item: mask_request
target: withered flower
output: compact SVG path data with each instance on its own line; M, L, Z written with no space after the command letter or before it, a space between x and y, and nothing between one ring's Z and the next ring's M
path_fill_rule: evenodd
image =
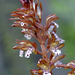
M20 1L22 5L22 7L18 8L17 11L15 11L11 12L11 16L12 16L14 17L9 19L12 20L17 20L13 23L15 24L12 24L12 27L21 27L22 31L21 31L24 35L24 37L28 40L17 40L16 43L20 44L18 45L13 47L13 49L17 49L21 50L19 52L19 56L22 57L23 57L25 51L25 57L28 58L29 58L32 53L38 54L42 56L42 59L39 59L38 64L37 62L38 70L34 69L30 71L32 75L53 75L52 70L55 68L59 69L61 68L65 68L65 69L69 68L73 70L66 75L75 75L75 61L73 61L67 64L66 65L61 62L60 59L62 59L66 56L62 54L61 48L64 47L64 43L65 41L56 34L56 29L60 26L55 22L58 18L59 19L56 15L56 14L49 15L46 19L46 25L42 25L41 23L42 13L42 4L38 1L40 0L37 0L36 4L35 1L36 0L20 0ZM33 37L36 38L40 44L41 48L41 51L37 50L37 44L33 42L27 41L29 40Z

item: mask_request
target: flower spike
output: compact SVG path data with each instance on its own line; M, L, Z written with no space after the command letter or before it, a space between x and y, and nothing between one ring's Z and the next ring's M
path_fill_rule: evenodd
M65 57L66 56L62 54L62 52L61 48L65 47L64 46L65 39L64 41L62 38L58 37L58 35L56 33L57 28L59 28L59 25L55 22L58 18L59 19L56 15L57 14L52 14L47 17L46 20L46 25L42 25L41 23L42 17L42 3L38 2L40 1L38 0L37 1L36 3L35 0L20 0L20 2L22 5L22 7L18 8L17 11L15 11L11 12L11 16L13 16L13 17L9 19L11 20L17 20L10 26L15 27L19 27L23 30L20 31L24 34L24 36L27 40L16 40L16 43L19 45L14 46L13 49L19 49L19 56L22 57L24 56L26 58L30 58L30 56L32 53L41 55L42 57L42 58L38 60L37 67L38 67L37 71L36 69L34 69L30 71L32 75L53 75L52 69L53 70L55 68L59 69L61 68L65 68L65 69L69 68L73 70L66 75L75 75L75 61L72 61L67 64L63 64L63 62L59 61ZM40 50L37 50L37 44L34 42L30 42L29 40L32 40L30 39L34 37L39 43L41 48L41 52Z

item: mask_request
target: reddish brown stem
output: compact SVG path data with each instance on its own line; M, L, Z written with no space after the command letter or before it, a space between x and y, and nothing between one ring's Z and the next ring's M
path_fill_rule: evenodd
M43 59L46 59L44 60L48 61L48 58L46 48L44 44L40 44L41 46L42 53Z
M42 55L42 51L41 53L39 50L35 50L37 51L37 54Z

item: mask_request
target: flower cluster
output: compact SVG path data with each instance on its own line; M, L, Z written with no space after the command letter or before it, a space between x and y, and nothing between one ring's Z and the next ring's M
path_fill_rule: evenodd
M33 51L36 55L37 53L37 47L36 43L32 43L32 42L25 40L27 41L21 40L22 41L18 40L17 41L16 43L20 44L18 45L13 47L13 49L20 49L19 54L20 58L21 56L22 58L25 51L25 57L28 58L29 58Z
M66 75L75 75L75 61L70 62L67 64L66 65L61 62L60 59L62 59L66 56L62 54L61 48L64 47L64 42L66 41L61 38L57 36L59 35L56 34L56 29L60 26L55 22L58 18L59 19L56 15L56 14L49 15L46 19L46 25L42 25L41 23L42 13L42 5L39 1L40 0L37 0L37 2L33 1L35 0L20 0L20 1L22 5L22 7L17 9L17 11L12 12L11 15L12 16L14 17L9 19L12 20L17 20L13 23L15 24L12 24L12 27L21 27L22 31L21 31L24 35L24 37L28 40L23 41L25 40L17 40L16 43L20 44L18 45L13 47L13 49L17 49L21 50L19 52L19 56L22 57L23 57L25 53L25 57L28 58L29 58L32 53L38 54L42 56L42 59L39 59L37 64L38 70L34 69L30 71L32 75L53 75L52 70L55 68L59 69L62 68L67 68L65 69L69 68L73 70ZM33 42L28 41L33 37L36 38L40 44L41 48L41 51L37 50L37 44Z

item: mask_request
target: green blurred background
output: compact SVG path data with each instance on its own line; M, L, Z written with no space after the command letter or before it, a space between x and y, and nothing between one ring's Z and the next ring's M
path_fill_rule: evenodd
M15 42L16 39L23 40L25 39L21 33L21 29L19 28L15 28L11 27L11 24L14 22L8 20L11 16L10 17L10 12L14 11L18 8L22 6L21 5L19 1L20 0L0 0L0 75L31 75L30 72L30 70L34 68L35 69L37 68L36 64L39 58L41 58L41 56L37 55L34 56L34 55L35 54L31 55L30 59L27 59L23 57L24 58L21 58L18 56L19 52L18 50L13 50L12 47L17 44ZM42 2L43 6L43 11L42 22L45 26L45 20L48 15L52 14L56 14L59 18L59 19L60 20L56 21L60 26L58 30L57 31L57 35L58 33L59 37L62 37L66 42L65 41L65 46L62 50L62 54L65 54L66 56L67 57L60 61L64 62L62 63L67 63L71 61L71 60L75 60L75 0L39 0ZM64 69L60 69L60 70L55 69L53 70L54 74L55 75L67 75L68 71L69 71L71 70L67 70L65 71ZM32 41L33 41L37 42L36 41L33 37Z

